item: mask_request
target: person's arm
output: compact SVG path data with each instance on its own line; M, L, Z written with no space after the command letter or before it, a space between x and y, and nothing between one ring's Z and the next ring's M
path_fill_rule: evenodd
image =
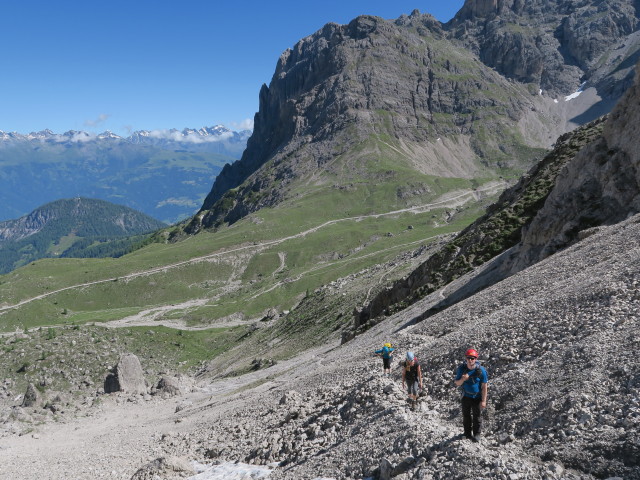
M402 372L402 384L404 388L405 386L406 369L406 368L403 367Z
M480 408L485 409L487 405L487 403L488 383L482 383L481 386L481 399Z
M419 384L419 388L422 389L422 374L421 367L422 366L418 365L417 370Z
M469 377L468 373L467 373L460 375L461 371L462 370L458 370L456 377L455 381L454 379L454 384L457 386L461 386Z

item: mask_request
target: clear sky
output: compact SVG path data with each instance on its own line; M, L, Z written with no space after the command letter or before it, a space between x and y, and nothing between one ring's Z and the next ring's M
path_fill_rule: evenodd
M49 128L57 134L76 129L97 133L107 130L126 136L132 131L224 125L234 130L250 125L257 109L260 85L269 83L280 54L300 39L315 32L328 22L346 23L362 13L393 19L417 9L446 23L462 6L465 0L272 0L190 0L182 2L163 0L4 0L0 12L0 66L0 131L28 133Z

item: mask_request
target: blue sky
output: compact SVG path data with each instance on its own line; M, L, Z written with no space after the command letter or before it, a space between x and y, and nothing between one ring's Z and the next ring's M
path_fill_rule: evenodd
M4 1L0 18L0 41L2 45L0 85L0 131L26 133L48 128L59 134L72 129L98 133L108 130L127 136L131 131L223 125L236 130L250 123L258 106L258 92L263 83L269 83L279 55L300 39L318 30L327 22L347 23L361 13L394 19L417 8L445 23L461 8L465 0L381 1L339 0L309 1L302 0L250 1L191 0L187 2L157 0L113 0L106 2L91 0Z

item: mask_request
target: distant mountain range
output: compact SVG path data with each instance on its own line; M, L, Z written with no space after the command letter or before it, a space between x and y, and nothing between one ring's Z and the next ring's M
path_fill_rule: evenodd
M98 198L123 204L169 224L190 216L200 207L216 176L224 165L237 159L245 148L250 131L234 132L222 126L215 126L198 129L138 131L125 138L109 132L94 134L81 131L70 131L60 134L47 130L25 134L0 132L0 220L18 218L45 203L72 196Z
M127 207L100 200L81 198L60 200L47 204L18 219L0 222L0 273L5 273L40 258L53 257L94 257L119 256L127 252L143 239L139 236L166 227L164 223Z
M123 142L160 147L173 150L183 150L191 152L203 152L218 153L233 157L241 155L251 134L251 130L232 131L221 125L210 127L203 127L199 129L186 128L182 130L173 129L165 130L142 130L133 132L129 137L122 137L109 131L98 134L72 130L59 134L48 129L43 131L26 134L0 131L0 149L16 143L27 141L37 141L56 144L60 143L69 144L106 141Z

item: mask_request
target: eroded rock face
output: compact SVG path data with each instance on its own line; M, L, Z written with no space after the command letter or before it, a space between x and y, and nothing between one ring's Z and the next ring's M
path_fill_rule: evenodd
M592 227L614 224L640 211L640 139L637 134L640 124L640 86L637 80L611 114L601 138L579 153L573 161L569 162L560 174L554 188L544 206L524 232L522 241L513 255L514 259L504 267L511 273L517 272L578 240L580 232Z
M402 154L422 168L421 172L446 177L466 177L474 175L480 163L493 161L492 141L469 144L456 157L460 162L426 161L437 147L440 136L469 138L477 128L503 132L502 141L518 121L531 113L538 99L525 85L516 85L481 63L466 49L448 41L440 23L430 15L422 15L418 11L394 21L368 16L358 17L347 25L328 24L316 33L302 40L280 57L270 85L262 87L259 97L260 106L255 118L254 132L241 159L223 169L203 205L201 217L196 217L187 231L191 233L219 222L232 222L264 206L271 206L283 200L292 181L312 173L322 172L329 162L344 154L350 155L353 148L371 138L390 136L404 145ZM526 140L533 146L547 146L544 134ZM550 124L540 124L540 131L548 129Z
M561 96L573 92L581 82L593 72L603 60L602 56L635 31L638 24L638 14L634 0L589 1L571 0L467 0L464 6L447 26L453 36L463 41L488 65L495 68L506 76L521 81L535 83L551 95Z

